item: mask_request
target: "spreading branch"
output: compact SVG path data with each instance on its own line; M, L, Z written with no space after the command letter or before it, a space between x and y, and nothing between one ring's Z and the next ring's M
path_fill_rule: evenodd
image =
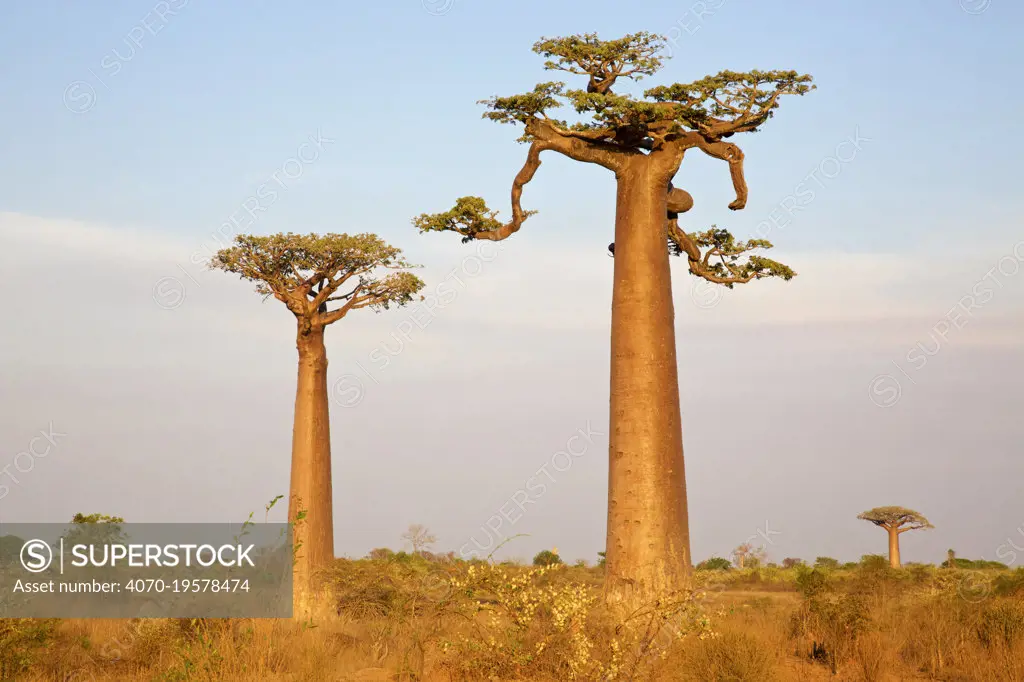
M526 124L532 139L525 164L514 179L511 194L512 216L510 221L504 223L497 218L498 212L488 209L483 199L478 197L464 197L457 199L454 208L444 213L423 214L413 219L413 223L421 232L440 231L452 231L462 235L464 243L474 240L502 241L518 231L525 220L537 211L523 211L521 204L523 189L533 178L541 164L540 153L546 150L553 150L575 160L600 165L614 171L622 168L628 155L632 153L603 143L590 141L569 133L547 120L532 119Z
M810 75L799 75L796 71L755 71L745 72L724 71L691 83L657 87L647 90L644 94L655 101L676 106L674 110L686 127L697 131L712 139L727 137L739 132L754 132L773 115L781 96L790 94L803 95L815 89Z
M210 262L209 268L238 274L242 278L256 283L256 292L283 301L294 315L312 328L322 328L342 318L351 310L368 307L387 309L392 305L406 305L425 284L408 270L415 267L403 258L400 249L390 246L374 234L299 235L289 233L266 236L238 235L233 246L218 251ZM343 294L338 292L347 282L352 288ZM329 304L340 301L345 303L332 309Z
M592 33L564 38L543 38L532 47L535 52L547 58L544 67L550 70L559 70L588 77L587 91L603 94L609 92L616 79L622 77L640 80L645 76L653 75L661 66L661 59L657 54L665 45L663 37L645 32L638 32L613 41L601 41L596 33Z
M934 527L924 516L913 510L897 506L886 506L875 508L859 514L857 519L866 520L888 531L894 531L900 534L908 531L922 529L930 529Z
M752 239L745 242L737 241L729 231L714 226L705 232L689 234L679 228L676 220L670 220L668 226L668 238L671 250L674 255L686 254L691 274L731 289L734 285L769 277L776 277L788 281L797 275L790 267L762 256L750 254L755 250L772 248L772 243L762 239Z
M602 40L594 33L556 38L542 38L532 49L545 58L544 68L587 78L584 88L568 89L562 81L542 82L526 93L482 100L487 109L483 116L493 121L524 126L519 141L530 144L526 162L513 181L511 196L511 219L505 222L478 197L463 197L446 213L422 214L412 221L421 232L446 231L459 233L465 242L473 240L503 240L516 233L535 211L522 210L521 194L540 166L540 152L552 150L578 161L598 164L617 173L638 155L656 155L667 161L668 177L674 176L686 150L696 148L714 158L727 161L736 196L728 208L740 211L749 198L743 170L744 154L738 146L723 139L740 132L754 132L774 115L782 95L802 95L814 89L810 76L791 71L723 71L695 82L649 88L640 98L611 91L619 79L642 80L661 69L665 37L640 31L614 40ZM791 278L796 274L785 265L749 252L772 247L766 240L737 241L726 231L713 227L705 232L688 234L679 227L677 218L694 204L688 192L669 186L666 238L671 253L688 256L691 274L727 286L765 277ZM552 111L570 107L578 117L574 122L553 118Z

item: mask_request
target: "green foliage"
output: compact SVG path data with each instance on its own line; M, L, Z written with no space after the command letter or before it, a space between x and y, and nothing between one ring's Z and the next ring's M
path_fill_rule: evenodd
M862 556L859 564L862 569L866 571L885 571L891 568L890 560L887 556L876 554L868 554Z
M120 517L101 514L94 514L84 515L80 513L76 513L70 522L77 524L88 524L107 523L120 524L125 522L124 518Z
M680 121L703 133L712 135L722 127L722 122L743 122L742 131L755 131L757 127L773 116L780 96L786 94L804 95L814 89L811 76L799 74L795 71L763 71L737 72L725 70L691 83L656 87L645 91L645 96L664 103L679 103L683 105L675 111Z
M612 40L600 40L595 33L543 39L533 45L533 51L547 58L543 68L587 77L586 89L566 90L564 82L544 82L525 94L483 100L490 110L483 117L503 123L526 123L539 118L552 123L564 131L586 132L589 139L643 148L643 139L694 130L712 140L738 132L754 131L774 114L780 95L791 94L802 95L814 89L809 75L801 75L794 71L762 71L738 72L726 70L691 83L654 87L643 93L644 99L610 93L610 87L620 78L639 80L655 74L661 67L665 37L640 31ZM546 112L564 105L559 98L568 102L583 119L572 124L549 119ZM521 141L530 141L533 136L528 127Z
M267 236L237 235L234 246L217 251L208 267L239 275L243 279L256 282L256 292L266 296L272 295L286 303L295 314L311 315L330 301L342 301L341 307L329 312L334 313L367 307L377 310L387 309L392 305L406 305L425 284L407 269L416 267L405 260L400 249L389 245L376 235L367 233L352 235L331 233L327 235L280 233ZM344 294L334 294L347 281L353 288Z
M454 207L447 212L435 214L422 214L413 219L413 225L419 229L420 233L451 231L464 235L463 242L471 241L480 233L498 231L504 224L496 218L498 212L488 209L483 199L478 197L462 197L457 199ZM525 216L533 215L537 211L525 211Z
M77 512L70 522L74 525L64 533L63 538L68 546L79 544L93 544L97 545L110 544L125 544L128 540L121 526L126 521L121 517L95 513L86 515Z
M38 619L21 618L17 619L0 619L0 680L12 680L29 669L40 656L44 655L42 651L51 643L58 623L58 619Z
M551 566L563 563L558 554L550 550L543 550L534 556L533 561L533 566Z
M646 32L637 32L618 39L603 41L594 33L554 38L543 38L534 44L533 51L546 58L544 68L550 70L560 70L579 75L606 77L616 73L620 77L628 77L638 80L654 74L661 66L661 59L657 53L665 46L664 37ZM628 71L620 71L624 63L629 65Z
M833 590L833 583L828 569L817 567L811 568L805 565L799 565L796 569L796 585L799 592L807 599L812 598L829 591Z
M998 596L1015 597L1024 594L1024 567L1019 567L1011 573L998 575L992 583L992 593Z
M949 560L943 561L940 566L943 568L954 568L979 570L992 569L1005 570L1010 567L1005 564L1000 562L987 560L972 560L963 558L955 557L951 567Z
M753 132L772 117L782 95L803 95L814 89L809 75L784 70L739 72L725 70L691 83L652 87L639 96L611 92L618 79L638 81L655 74L661 68L666 38L647 32L639 32L604 41L594 33L540 39L532 49L545 58L544 69L585 77L585 88L568 89L563 81L540 82L529 92L507 96L495 96L478 102L487 108L482 117L501 123L523 124L523 134L517 141L533 143L527 162L516 178L512 193L513 211L511 221L504 224L479 196L460 197L451 211L417 216L412 223L422 232L454 231L464 240L508 238L534 212L520 209L521 188L534 176L542 149L554 149L575 159L606 164L602 161L671 147L673 155L696 146L711 155L729 161L738 197L729 208L741 209L747 199L742 177L742 151L723 140L739 132ZM796 273L786 265L762 256L751 256L743 263L738 259L753 250L773 247L763 238L739 242L726 230L715 227L708 231L690 234L681 231L673 220L668 240L673 255L688 254L691 273L727 287L767 276L791 280ZM549 113L569 105L578 117L572 122L549 117ZM708 248L708 258L699 257L697 245Z
M783 560L782 565L783 569L789 569L794 568L798 566L805 565L804 559L788 557Z
M501 123L525 123L530 119L543 114L545 110L564 106L555 97L563 96L564 82L547 82L538 84L532 92L506 97L495 97L485 100L480 100L477 104L485 104L492 110L484 114L484 117Z
M25 543L25 539L12 535L4 535L0 537L0 565L2 565L19 561L21 550Z
M789 267L774 260L755 255L748 256L746 262L739 262L740 258L755 249L766 249L774 247L769 241L762 239L752 239L745 242L736 240L729 231L712 226L710 230L689 235L690 239L699 247L708 248L707 253L710 257L705 269L715 276L722 278L734 278L742 281L762 277L778 277L788 282L797 274ZM724 282L723 285L730 289L734 287L734 282Z
M818 568L830 569L834 569L838 568L840 564L838 560L831 557L822 556L815 559L814 566Z
M606 564L606 552L602 551L603 552L598 552L599 559L597 563L597 567L604 568Z
M730 570L732 567L732 563L727 559L720 557L714 556L697 564L696 570Z
M884 528L892 528L904 530L929 529L935 528L924 516L913 510L897 506L885 506L874 508L858 515L857 519L866 520Z

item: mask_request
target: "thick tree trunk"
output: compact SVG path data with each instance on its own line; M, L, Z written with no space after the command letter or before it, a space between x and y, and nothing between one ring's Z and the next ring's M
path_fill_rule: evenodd
M889 537L889 554L890 564L892 568L901 568L899 544L899 537L898 530L894 528L887 529Z
M609 488L605 593L609 602L634 607L688 586L691 566L670 269L666 238L666 200L668 177L663 177L646 156L618 173L611 339L611 399L609 457Z
M327 379L327 360L323 328L311 327L300 320L297 345L299 359L293 435L289 512L289 522L295 522L294 541L298 547L293 575L294 607L293 616L297 618L309 617L312 601L312 577L316 570L334 558L330 436ZM296 521L300 512L305 512L304 519Z

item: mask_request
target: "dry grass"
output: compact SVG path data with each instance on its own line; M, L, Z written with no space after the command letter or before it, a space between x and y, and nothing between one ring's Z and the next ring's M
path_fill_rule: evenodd
M377 680L677 680L683 682L778 682L828 680L887 682L906 680L1021 682L1024 678L1024 598L1022 573L990 572L980 580L959 570L918 569L903 571L868 569L813 574L779 570L767 576L744 571L698 573L706 592L658 607L626 621L600 604L601 569L560 567L541 571L523 567L431 563L417 560L338 561L326 576L324 610L309 627L286 621L262 620L221 621L135 620L0 621L0 679L50 680L223 680L368 681ZM966 581L973 591L963 598Z

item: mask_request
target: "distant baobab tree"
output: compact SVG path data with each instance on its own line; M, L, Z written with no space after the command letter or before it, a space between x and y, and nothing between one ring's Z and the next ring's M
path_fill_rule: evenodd
M732 552L737 568L742 569L748 567L757 567L767 559L767 550L763 547L755 547L752 543L746 542L735 548Z
M431 548L437 542L437 538L430 532L428 528L420 524L411 524L408 528L406 532L402 534L401 538L411 546L414 555L420 555Z
M691 194L671 184L687 150L695 149L728 163L736 197L728 208L741 210L748 200L741 149L724 138L760 129L773 115L781 96L811 91L811 77L792 71L721 72L698 81L650 88L640 98L611 92L618 79L640 80L660 70L665 38L642 31L613 40L601 40L594 33L539 40L532 49L547 59L543 67L584 77L585 88L567 90L562 82L542 82L528 93L486 100L486 119L524 126L520 142L529 143L526 161L512 183L510 220L502 223L481 197L461 197L447 213L423 214L412 221L421 232L448 231L460 234L464 240L504 240L517 232L533 211L524 211L519 199L541 164L540 153L551 150L576 161L600 166L615 173L617 188L615 227L611 336L611 378L606 598L613 603L643 603L689 586L692 569L687 509L669 254L686 256L691 275L728 287L766 277L793 278L791 268L751 252L773 246L763 238L740 242L723 228L689 233L678 225L678 216L693 207ZM548 115L566 101L582 118L575 122L557 120Z
M871 509L858 515L858 519L869 521L887 531L889 539L889 554L890 566L894 568L900 568L901 564L900 560L899 535L908 531L922 529L930 529L934 527L924 516L915 511L897 506L885 506Z
M256 292L283 302L297 320L298 372L294 419L288 518L294 525L293 541L298 549L294 573L294 616L303 618L309 613L312 572L334 558L330 435L326 348L324 341L325 328L357 309L370 308L378 310L407 304L425 284L408 270L414 267L404 260L401 251L372 234L300 235L290 233L265 236L237 235L234 246L216 252L209 267L238 275L256 283Z

